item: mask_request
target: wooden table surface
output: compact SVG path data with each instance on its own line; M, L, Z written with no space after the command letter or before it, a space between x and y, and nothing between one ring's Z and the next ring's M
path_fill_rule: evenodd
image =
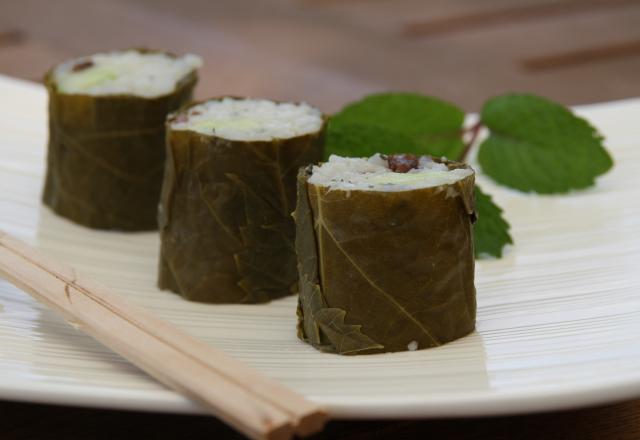
M534 415L496 418L418 421L338 421L330 422L324 432L309 438L315 440L423 439L429 440L640 440L640 401L626 403L573 411ZM5 440L101 440L194 440L199 439L218 440L227 439L240 440L244 438L213 418L207 417L165 415L71 408L55 406L0 402L0 439Z
M93 0L0 0L0 73L38 81L48 67L65 58L113 48L143 46L200 54L205 60L197 97L233 94L308 101L330 113L364 94L386 90L418 91L450 100L473 112L491 95L514 90L538 93L570 105L640 96L640 1L634 0L383 0L112 0L108 2ZM318 439L425 438L490 440L499 439L640 439L640 400L600 407L548 414L464 420L333 422ZM212 418L132 413L7 402L0 402L0 439L158 439L241 438Z

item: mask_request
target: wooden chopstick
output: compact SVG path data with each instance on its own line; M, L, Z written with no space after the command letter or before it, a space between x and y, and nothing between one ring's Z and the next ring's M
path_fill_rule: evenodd
M170 388L205 406L215 415L252 439L289 439L295 434L305 436L321 430L329 418L322 408L290 390L265 377L241 362L192 337L183 331L145 310L127 303L123 298L104 287L80 275L72 268L45 256L34 248L0 231L0 275L41 302L64 315L66 319Z

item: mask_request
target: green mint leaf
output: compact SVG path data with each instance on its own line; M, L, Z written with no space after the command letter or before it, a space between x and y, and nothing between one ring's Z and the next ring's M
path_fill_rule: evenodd
M357 123L341 123L335 124L331 119L329 124L325 149L325 153L327 157L331 154L346 156L367 157L377 153L391 154L396 153L412 152L418 150L418 147L412 139L403 133L373 125L369 125Z
M384 93L369 96L346 107L330 119L327 136L326 155L336 154L361 157L368 156L376 152L389 154L401 152L419 154L430 154L436 156L445 156L455 160L464 148L461 132L465 114L462 110L453 105L434 98L408 93Z
M483 171L499 183L525 192L552 193L560 193L593 185L596 177L608 171L613 166L613 161L603 146L603 137L587 121L575 115L565 107L543 98L527 94L507 94L492 99L487 102L481 112L481 119L490 131L489 137L481 144L478 159Z
M512 244L513 240L509 233L510 225L502 215L503 210L493 202L491 196L485 193L476 185L475 189L476 203L476 211L478 215L478 219L474 226L474 242L476 258L481 258L488 255L501 258L504 246L508 244Z

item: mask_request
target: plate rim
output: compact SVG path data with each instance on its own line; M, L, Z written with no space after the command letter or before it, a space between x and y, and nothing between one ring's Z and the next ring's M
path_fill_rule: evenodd
M336 403L339 399L324 398L310 395L304 397L325 407L333 419L427 419L469 417L489 417L536 413L575 409L629 400L640 397L640 372L621 379L616 378L580 387L576 385L522 388L514 391L499 391L489 394L485 392L433 393L433 398L415 397L389 399L382 408L378 403L371 403L368 397L342 399L342 403ZM36 383L27 381L11 382L0 380L0 398L4 400L45 404L143 412L153 412L192 415L208 415L208 411L192 401L168 389L142 390L61 384Z

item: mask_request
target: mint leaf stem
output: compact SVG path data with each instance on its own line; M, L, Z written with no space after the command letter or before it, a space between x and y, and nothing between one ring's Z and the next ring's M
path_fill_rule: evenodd
M477 122L467 129L463 130L463 134L470 133L470 138L465 144L464 148L457 159L457 161L461 162L465 162L469 153L475 142L480 131L484 125L480 119Z

